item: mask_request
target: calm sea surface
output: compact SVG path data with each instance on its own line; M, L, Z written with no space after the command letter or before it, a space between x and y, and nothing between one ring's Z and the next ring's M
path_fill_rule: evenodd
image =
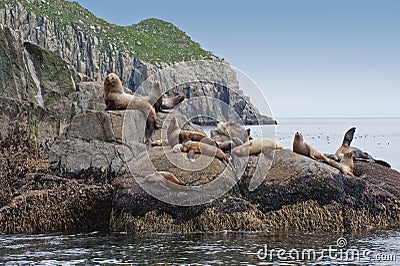
M341 144L343 140L344 133L351 127L356 127L356 132L351 145L359 148L369 153L375 158L384 160L391 164L393 168L400 170L400 119L396 118L390 119L385 118L377 119L364 119L356 118L336 119L332 118L324 119L296 119L282 118L278 120L279 126L262 126L262 133L270 136L274 134L277 141L281 142L286 148L291 148L293 142L294 134L298 131L302 133L306 142L310 144L322 153L334 153ZM260 137L260 128L256 127L251 127L253 137Z
M26 265L30 264L43 265L400 265L400 229L395 230L375 231L364 234L342 236L334 233L293 232L219 232L208 234L198 234L178 235L160 234L141 237L134 237L128 234L95 232L82 234L28 235L0 235L0 265ZM306 140L321 152L334 153L340 145L345 131L352 126L358 127L352 144L368 152L375 157L390 162L395 169L400 169L398 157L400 150L400 119L278 119L279 126L266 126L262 129L276 134L276 138L287 147L291 147L294 133L298 131L302 132ZM261 134L261 129L252 126L252 134L255 138Z

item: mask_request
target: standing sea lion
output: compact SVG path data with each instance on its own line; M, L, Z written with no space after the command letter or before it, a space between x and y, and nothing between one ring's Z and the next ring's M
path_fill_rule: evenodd
M145 134L146 142L149 142L154 129L159 129L156 119L156 114L155 110L151 104L140 96L132 95L125 92L121 82L118 76L114 73L110 73L104 81L104 90L103 95L106 105L106 110L118 110L135 109L140 110L146 117L147 115Z
M390 168L392 166L386 162L381 160L377 160L372 157L371 155L366 152L364 152L358 148L351 146L350 145L353 139L356 128L354 127L352 128L351 128L345 133L344 138L342 144L336 152L335 154L338 159L340 160L343 158L344 154L348 152L352 152L352 153L354 160L365 161L370 162L374 162Z
M188 154L188 158L192 161L194 161L194 155L197 154L204 154L210 156L214 156L222 161L229 161L227 155L223 151L216 147L208 144L206 143L195 141L186 141L188 142L177 144L173 147L173 151L174 153L181 152L187 152Z
M323 154L322 154L316 150L309 144L305 142L302 134L298 132L296 132L293 143L293 152L309 157L313 159L322 160L328 162L328 158Z
M278 142L275 141L271 139L265 138L262 138L258 139L254 139L250 140L243 144L232 149L232 154L241 157L243 156L254 155L258 154L262 152L267 153L271 150L280 149L284 149L284 146Z

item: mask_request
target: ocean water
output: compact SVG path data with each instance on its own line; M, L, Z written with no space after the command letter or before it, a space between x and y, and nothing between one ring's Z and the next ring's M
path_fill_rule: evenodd
M278 232L218 232L206 234L160 234L137 237L123 233L96 232L76 234L26 235L0 235L0 265L400 265L400 228L394 230L372 231L363 234L349 235L339 235L335 233L325 233L290 231ZM276 139L290 149L296 131L303 133L305 140L321 152L334 153L341 143L346 130L355 125L357 130L352 144L368 152L375 157L388 161L395 169L400 169L398 158L400 151L400 119L278 119L279 126L251 127L253 137L257 137L266 132L268 136L275 135Z
M378 119L356 118L343 118L339 119L335 118L301 119L295 118L282 118L277 120L279 124L276 126L262 126L262 130L256 126L250 126L253 137L260 137L262 131L264 136L275 136L275 139L283 144L288 148L292 148L294 135L297 131L302 133L305 141L322 153L335 153L342 143L345 132L352 127L356 127L356 131L351 145L359 148L367 152L375 158L387 161L395 169L400 170L400 118L382 118Z
M0 265L7 265L400 265L400 232L391 230L379 231L364 235L340 235L327 233L299 232L252 233L248 232L221 232L206 234L166 235L159 234L142 237L134 237L127 234L94 232L82 234L56 235L0 235Z

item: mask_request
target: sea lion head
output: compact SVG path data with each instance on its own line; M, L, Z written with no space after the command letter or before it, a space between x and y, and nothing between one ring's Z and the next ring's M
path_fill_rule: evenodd
M353 159L353 154L351 151L349 152L344 153L344 156L343 157L347 159Z
M108 90L108 92L123 92L123 89L121 81L118 76L114 73L109 73L104 81L104 88Z
M300 132L296 132L295 137L295 139L299 140L303 140L303 136Z

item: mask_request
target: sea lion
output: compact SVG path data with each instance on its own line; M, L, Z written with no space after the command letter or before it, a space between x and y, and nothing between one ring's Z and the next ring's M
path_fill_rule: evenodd
M159 82L155 82L152 89L148 95L147 96L143 96L143 98L151 104L152 104L156 112L162 112L167 113L180 103L186 98L184 94L180 94L174 97L168 98L162 96L162 90Z
M160 107L160 111L167 112L166 110L170 110L174 108L184 100L185 100L186 96L182 93L174 97L170 98L164 98L164 96L162 100L162 104Z
M340 163L343 167L340 169L343 173L351 176L354 177L353 170L354 172L354 168L353 153L351 152L346 152L343 157L340 162Z
M210 133L211 139L215 141L220 149L227 152L236 147L241 145L246 142L250 139L250 129L244 129L239 123L235 122L218 122L216 130L211 130Z
M159 146L165 146L169 145L167 140L164 140L160 139L158 140L152 141L151 144L152 147Z
M241 157L243 156L254 155L261 153L261 152L265 154L269 153L269 151L277 149L284 149L284 146L278 142L274 141L274 140L266 138L260 138L258 139L252 139L241 145L232 149L231 153L234 155Z
M313 159L322 160L326 162L328 162L328 158L323 154L322 154L316 150L309 144L305 142L303 136L300 132L296 132L293 143L293 152L309 157Z
M351 146L350 145L353 139L356 128L352 127L345 133L344 138L342 144L335 153L337 160L341 160L343 158L344 154L348 152L352 152L354 160L365 161L370 162L374 162L390 168L391 166L390 164L384 161L375 159L369 154L366 152L364 152L358 148Z
M223 161L229 162L229 158L227 154L226 154L220 149L215 146L209 145L209 144L197 141L186 141L188 142L176 144L173 148L173 152L175 153L180 152L187 152L188 154L188 158L192 161L194 161L194 155L197 154L203 154L215 157Z
M352 152L347 152L345 153L344 153L343 157L340 162L338 162L332 159L328 158L328 159L327 163L333 167L334 167L340 170L343 174L355 177L353 171L354 173L354 167L353 156Z
M145 133L146 143L150 142L151 136L154 130L155 129L159 129L160 127L157 123L155 110L151 104L140 96L129 94L125 92L120 79L115 73L110 73L104 81L104 90L103 95L106 105L106 110L118 110L135 109L139 110L146 116L147 116Z
M170 182L177 185L182 186L186 186L186 184L179 180L176 176L169 172L163 171L157 171L152 174L145 177L145 180L151 182L156 182L160 184L164 184L165 186L165 182Z
M250 131L250 129L244 129L239 123L235 122L219 122L217 125L217 130L212 133L212 136L216 137L216 135L223 135L231 139L235 137L240 139L243 143L247 142L249 137Z
M143 96L144 99L151 104L152 104L156 112L160 111L160 109L162 105L163 98L162 97L162 92L161 87L159 82L155 82L153 85L152 89L150 92L147 96Z
M201 133L192 131L180 130L179 125L175 117L174 116L171 120L171 121L167 130L167 138L171 148L172 148L179 143L184 143L188 141L201 141L209 144L214 146L215 142L207 137L206 135Z
M239 138L235 137L231 140L226 140L222 142L220 142L216 141L217 145L221 150L225 152L229 152L234 148L243 144L243 143Z

